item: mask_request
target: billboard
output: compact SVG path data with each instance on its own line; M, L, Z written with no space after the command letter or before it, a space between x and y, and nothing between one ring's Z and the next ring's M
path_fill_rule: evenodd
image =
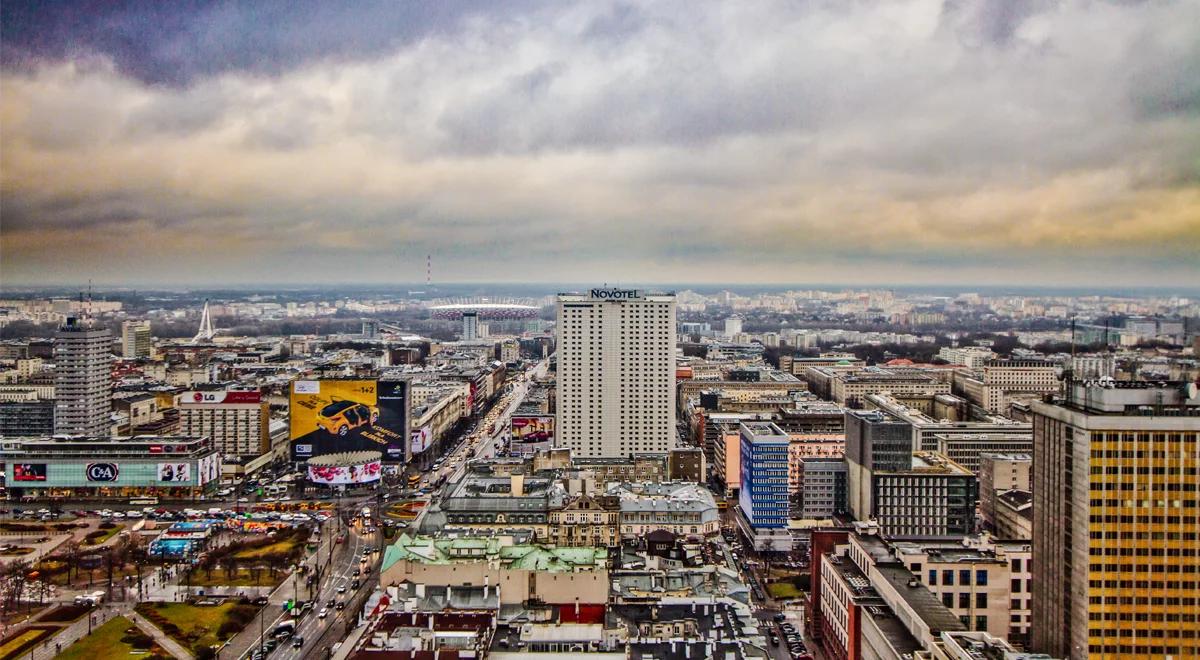
M370 483L379 480L382 470L381 461L376 460L359 465L339 466L308 466L308 477L311 482L321 484L334 485Z
M180 398L180 404L238 404L261 403L261 393L257 391L189 391L183 393Z
M334 453L369 450L382 452L384 462L401 463L406 461L411 442L408 426L409 402L408 380L312 380L292 382L289 399L292 459L297 461Z
M157 470L158 482L165 482L190 483L191 479L190 463L157 463Z
M540 450L549 449L553 444L554 416L512 416L510 424L510 450L514 455L523 456L529 456Z
M43 463L17 463L12 465L11 476L11 481L24 482L47 481L47 466Z
M198 485L202 486L212 481L218 480L221 476L221 461L220 454L215 453L208 456L200 458L197 462L198 480Z
M415 455L425 451L432 443L432 429L431 425L427 425L418 429L413 429L411 439L410 455Z

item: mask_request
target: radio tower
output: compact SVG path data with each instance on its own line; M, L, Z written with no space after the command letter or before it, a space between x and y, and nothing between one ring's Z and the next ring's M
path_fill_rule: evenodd
M431 284L431 276L432 268L431 255L427 253L427 291L430 290Z
M211 320L209 308L209 301L206 299L203 309L199 329L192 341L193 344L204 342L208 342L212 340L215 334Z

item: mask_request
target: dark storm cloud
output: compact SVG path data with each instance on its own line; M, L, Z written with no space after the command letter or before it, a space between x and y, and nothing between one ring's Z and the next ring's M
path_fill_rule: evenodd
M4 66L28 66L42 60L57 60L97 54L111 58L120 72L147 84L186 85L200 78L233 71L273 76L319 60L361 60L392 52L428 36L446 34L474 15L499 17L528 8L534 2L500 3L475 0L439 0L432 2L400 2L393 0L366 0L347 4L317 0L256 0L252 2L186 0L67 3L32 0L6 0L0 4L0 52Z

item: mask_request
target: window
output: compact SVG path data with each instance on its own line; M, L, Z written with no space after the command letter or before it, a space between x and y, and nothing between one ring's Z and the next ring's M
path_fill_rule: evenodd
M970 598L971 594L968 592L959 592L958 605L959 609L966 609L970 608L971 601Z
M976 586L986 586L988 583L988 574L987 570L976 570Z
M942 573L943 584L949 586L954 585L954 574L952 570L943 570Z
M987 607L987 593L980 592L976 594L976 609L983 609Z
M937 586L937 571L933 570L928 570L928 584L931 586Z
M987 617L988 616L980 615L975 617L975 630L980 631L986 631L988 626Z
M963 586L970 586L970 574L971 572L968 568L963 570L959 570L959 584Z

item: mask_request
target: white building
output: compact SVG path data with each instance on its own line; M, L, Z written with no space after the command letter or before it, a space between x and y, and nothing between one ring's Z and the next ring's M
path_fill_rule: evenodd
M735 315L728 318L724 321L724 335L731 338L743 332L743 317Z
M186 435L198 437L211 437L215 446L222 455L228 457L252 458L260 456L270 450L269 433L269 406L258 391L188 391L181 395L178 407L180 414L180 432Z
M70 319L56 334L54 345L55 369L55 407L54 430L56 434L83 435L94 437L107 437L110 433L112 337L109 329L95 329Z
M464 312L462 315L462 341L473 341L479 338L478 325L478 314L475 312Z
M151 326L149 321L127 320L122 323L121 329L122 335L122 357L128 359L147 358L151 356L152 348Z
M636 453L665 453L674 446L676 397L675 387L676 301L674 294L646 294L639 290L593 289L587 294L560 294L557 299L558 367L557 436L561 445L572 449L575 457L621 457Z
M990 348L978 346L965 346L963 347L942 347L937 356L952 365L961 365L971 368L981 368L986 361L996 356Z

